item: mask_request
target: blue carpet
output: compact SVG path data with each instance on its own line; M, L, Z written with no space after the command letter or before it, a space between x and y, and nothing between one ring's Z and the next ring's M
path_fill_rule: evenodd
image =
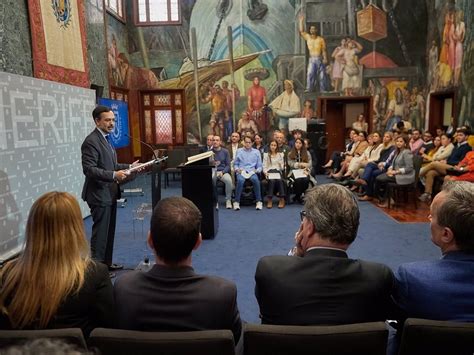
M283 209L274 208L270 210L255 211L254 206L242 207L240 211L226 210L224 204L224 196L219 196L221 207L219 211L219 230L215 240L205 240L202 245L193 255L193 265L197 273L217 275L233 281L237 284L239 307L242 319L248 322L258 323L258 305L254 296L254 275L257 262L264 255L285 255L293 245L293 239L300 222L299 213L302 205L289 205ZM348 252L351 257L384 263L393 269L402 263L419 260L438 258L441 252L430 241L429 223L399 223L368 202L361 202L359 206L361 211L361 223L358 236ZM152 256L152 252L146 246L145 240L149 225L149 214L141 221L133 220L134 212L141 204L150 202L149 177L145 175L138 178L125 188L143 187L145 196L127 196L127 206L118 210L114 255L114 262L123 264L128 268L134 268L147 255ZM170 187L162 190L162 198L176 195L181 196L180 181L170 181ZM90 235L92 220L86 217L85 222L86 232ZM323 176L318 176L318 181L323 184L330 181Z

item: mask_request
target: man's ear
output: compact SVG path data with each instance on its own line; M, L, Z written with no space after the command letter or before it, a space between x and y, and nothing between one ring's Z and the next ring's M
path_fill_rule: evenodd
M202 236L200 232L199 234L195 244L193 248L193 250L197 250L200 246L202 242Z
M149 230L147 237L147 243L150 248L154 251L155 250L153 242L150 231Z
M441 237L442 242L445 244L450 244L455 243L454 233L452 231L449 227L444 227L443 229L443 233Z

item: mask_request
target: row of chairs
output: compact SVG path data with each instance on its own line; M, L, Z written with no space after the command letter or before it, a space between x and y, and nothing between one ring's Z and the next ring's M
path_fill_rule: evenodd
M187 355L235 355L233 335L229 330L194 331L188 332L145 332L98 328L92 331L87 344L79 328L67 329L16 331L0 331L0 349L35 338L59 338L84 350L97 348L102 355L140 354ZM244 328L243 351L245 355L309 355L319 354L344 355L348 354L381 355L386 353L388 333L385 323L381 322L331 326L287 326L246 324ZM472 355L474 351L474 323L464 323L415 319L407 319L404 326L398 355L441 354Z

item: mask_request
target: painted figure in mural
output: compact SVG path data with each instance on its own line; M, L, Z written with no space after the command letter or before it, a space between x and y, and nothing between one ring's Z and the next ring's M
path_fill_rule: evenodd
M380 90L374 97L373 105L374 117L373 121L374 125L373 126L375 131L381 132L383 127L383 122L386 115L389 103L388 93L388 89L384 85Z
M435 82L437 81L435 77L436 73L436 68L438 61L438 48L436 44L436 41L432 41L432 45L429 51L428 66L428 85L430 86L431 90L435 90L436 89L434 85Z
M210 91L208 96L205 101L211 103L211 114L209 124L209 134L217 136L222 136L218 133L223 133L224 129L224 118L229 115L226 110L226 98L222 91L220 85L216 84Z
M460 78L463 56L463 44L465 36L465 24L463 20L464 14L462 10L456 11L456 20L454 36L455 42L455 55L454 78L454 85L458 86L460 82Z
M410 101L408 106L409 108L409 121L413 128L419 129L423 129L423 122L425 107L425 101L421 93L415 85L412 90L410 97Z
M116 38L114 34L112 34L111 44L108 51L108 61L112 78L113 84L117 86L123 86L123 79L121 75L121 65L119 55L120 54L118 50Z
M222 83L222 93L226 98L225 103L225 107L227 114L224 120L224 128L223 137L225 142L230 141L230 137L233 131L233 102L236 102L240 97L240 91L236 84L232 84L232 90L229 86L229 82L224 80Z
M454 50L455 46L453 42L453 54L451 58L449 54L450 52L450 44L451 38L454 33L454 27L452 27L454 19L452 11L447 11L445 17L445 21L442 38L442 45L439 57L439 61L437 69L438 83L437 89L448 87L452 80L453 75L454 59ZM449 65L453 61L453 66ZM451 34L451 29L453 31Z
M318 36L316 26L310 26L309 33L305 32L304 27L304 15L300 13L299 20L299 29L301 37L306 41L309 54L307 73L306 91L315 91L316 83L320 92L327 91L329 85L326 70L326 65L328 62L327 58L326 43L324 39L320 36Z
M241 117L238 122L238 126L237 131L242 137L246 136L250 133L252 140L253 140L254 135L259 133L258 128L254 120L252 120L248 112L244 111L241 115Z
M356 94L360 90L362 86L362 77L361 72L362 66L358 64L358 59L357 54L361 52L363 48L361 44L356 41L351 39L347 39L346 44L347 48L345 48L343 53L344 59L343 73L342 88L346 96L352 96Z
M253 84L250 88L247 95L248 99L248 110L252 118L257 125L260 131L266 131L265 122L263 116L263 106L267 103L266 98L266 91L264 87L260 86L260 80L259 76L253 76Z
M448 64L451 69L451 70L454 74L455 62L455 53L456 45L455 30L456 26L455 21L455 15L454 11L451 11L447 14L449 14L448 19L449 23L448 32Z
M402 90L400 88L396 88L394 97L389 104L387 113L384 120L385 125L385 131L391 131L394 125L401 121L403 117L405 107L405 103L404 103Z
M294 91L293 82L290 80L284 80L284 89L283 93L273 100L269 105L272 109L276 115L278 119L278 127L280 130L285 129L287 133L288 131L289 118L295 117L299 115L301 109L300 102L299 98Z
M344 57L344 51L346 48L346 40L345 38L341 40L340 46L336 47L333 52L331 56L335 59L332 67L332 76L331 74L332 81L332 85L335 92L339 92L341 88L341 85L343 77L343 70L345 62Z

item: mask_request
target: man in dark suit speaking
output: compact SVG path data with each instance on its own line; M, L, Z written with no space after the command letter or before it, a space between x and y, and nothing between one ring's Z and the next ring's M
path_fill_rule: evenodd
M200 232L201 214L198 208L188 199L181 197L171 197L159 201L153 212L148 239L149 246L156 252L156 263L149 272L135 271L124 274L115 282L114 289L117 313L117 327L122 329L146 331L182 331L228 329L233 332L235 343L239 340L242 326L237 305L237 289L234 283L219 277L196 274L192 266L192 251L198 249L202 241Z
M390 269L385 265L349 258L346 251L356 237L360 215L358 205L350 191L340 185L328 184L318 186L305 193L304 209L301 213L301 224L295 236L296 242L293 256L266 256L259 260L256 272L256 295L260 308L262 323L293 325L327 325L379 321L385 321L391 302L390 296L393 283L393 275Z
M105 106L97 106L92 113L96 128L85 139L81 147L83 172L86 177L82 192L82 198L90 206L93 222L91 244L91 253L94 260L107 264L110 271L123 267L112 263L113 246L115 231L117 205L116 201L120 196L119 183L123 182L130 175L126 170L138 164L138 160L132 164L118 164L115 150L111 143L110 134L115 128L115 116L111 109Z

